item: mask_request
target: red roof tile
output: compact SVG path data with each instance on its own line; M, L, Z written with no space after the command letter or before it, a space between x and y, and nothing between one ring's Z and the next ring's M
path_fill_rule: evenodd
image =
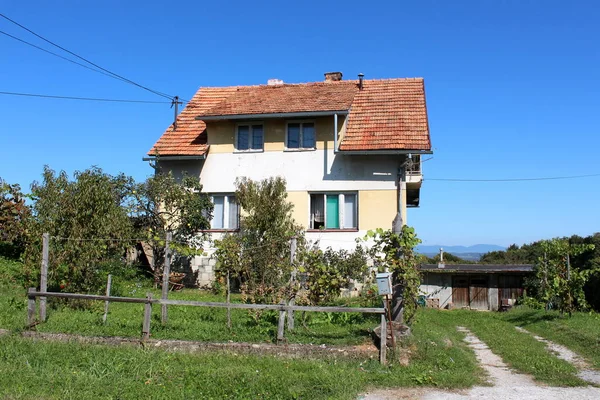
M177 118L177 131L170 126L149 152L148 155L204 155L207 151L205 123L194 118L198 116L216 116L350 110L346 131L340 146L341 151L368 150L430 150L431 147L425 101L423 78L408 78L404 79L364 80L363 90L359 90L356 81L323 82L318 83L230 87L220 88L201 88L195 95Z

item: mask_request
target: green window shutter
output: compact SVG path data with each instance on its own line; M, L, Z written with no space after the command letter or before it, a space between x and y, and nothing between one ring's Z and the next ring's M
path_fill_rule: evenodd
M339 228L339 195L326 195L326 229L335 229Z

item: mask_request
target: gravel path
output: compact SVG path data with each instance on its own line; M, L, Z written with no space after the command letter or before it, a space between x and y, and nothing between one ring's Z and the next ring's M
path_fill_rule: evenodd
M466 334L465 340L470 348L474 351L479 362L488 375L488 381L491 386L477 386L465 391L446 391L419 389L377 390L358 397L364 400L418 399L432 400L478 399L495 400L561 400L565 399L592 400L600 399L600 389L593 387L582 387L570 388L542 386L535 383L530 376L514 372L503 362L501 358L492 352L487 345L465 328L457 326L458 330Z
M578 354L563 346L541 337L534 334L521 327L515 327L518 331L532 335L537 340L545 344L548 350L553 353L559 358L564 360L574 365L579 371L577 375L580 379L596 385L600 385L600 371L595 370Z

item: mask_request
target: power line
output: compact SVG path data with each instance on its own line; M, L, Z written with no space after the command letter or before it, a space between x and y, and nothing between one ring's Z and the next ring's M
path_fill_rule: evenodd
M174 97L158 91L151 89L126 78L100 66L73 52L51 41L36 33L30 29L24 26L13 20L1 13L0 12L0 17L1 17L29 32L37 37L54 46L80 59L109 74L115 78L126 82L141 88L155 94L172 100Z
M55 56L64 60L75 64L90 70L104 75L113 78L115 77L102 71L92 68L86 65L70 59L50 51L31 43L14 36L5 32L0 30L0 33L5 35L13 39L30 46L47 53Z
M61 96L40 94L24 93L10 92L0 91L0 95L10 95L17 96L34 97L47 98L58 99L77 100L90 101L109 102L132 103L158 104L168 104L171 102L161 101L154 101L134 100L118 99L96 98L81 97L67 96Z
M531 178L517 178L495 179L472 179L450 178L424 178L424 180L437 181L469 182L505 182L528 181L535 181L554 180L575 179L579 178L596 177L600 176L600 172L596 174L575 175L569 176L541 177Z

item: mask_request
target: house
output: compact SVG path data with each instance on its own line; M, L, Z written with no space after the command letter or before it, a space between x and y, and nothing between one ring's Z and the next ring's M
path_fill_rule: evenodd
M458 264L452 265L440 263L442 264L424 264L419 267L422 274L421 292L424 293L429 303L441 308L467 308L481 310L498 310L513 305L516 300L523 295L524 279L533 274L533 265L525 264L521 265L475 264Z
M213 237L238 229L240 211L234 196L236 178L242 176L257 180L273 176L283 176L287 182L288 200L294 204L293 218L306 228L308 240L318 241L323 248L353 249L356 239L375 227L389 228L398 214L406 224L406 208L419 206L422 179L421 155L432 153L423 78L408 78L371 80L360 74L356 80L343 80L341 72L325 73L325 81L290 85L272 78L266 85L200 88L170 127L163 134L148 153L146 160L154 160L159 167L180 176L184 173L200 176L204 191L211 194L215 207L210 231ZM201 283L208 283L212 276L212 259L198 257L195 261Z

